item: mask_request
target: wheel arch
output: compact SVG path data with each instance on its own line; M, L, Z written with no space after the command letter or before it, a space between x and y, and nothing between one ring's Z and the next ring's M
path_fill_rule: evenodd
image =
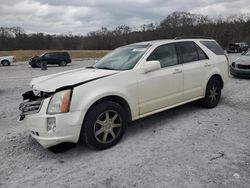
M104 96L100 98L91 104L86 113L84 117L83 122L85 121L86 115L87 113L97 105L105 101L109 101L114 102L118 104L125 110L126 116L127 117L129 122L132 121L132 114L131 109L128 102L122 97L117 95L107 95L109 96Z
M7 61L9 63L11 62L7 59L2 59L1 62L2 65L4 61Z
M207 82L207 85L211 79L215 79L219 81L221 84L221 89L223 89L224 85L223 79L222 79L221 75L218 74L218 73L214 73L216 74L211 75Z

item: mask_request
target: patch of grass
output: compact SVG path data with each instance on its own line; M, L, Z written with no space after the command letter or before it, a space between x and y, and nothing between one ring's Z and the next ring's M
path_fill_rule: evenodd
M31 57L36 55L40 55L46 52L64 51L70 52L69 53L72 59L81 58L100 58L107 54L110 51L106 50L17 50L15 51L0 51L0 56L15 56L17 59L17 61L28 61Z

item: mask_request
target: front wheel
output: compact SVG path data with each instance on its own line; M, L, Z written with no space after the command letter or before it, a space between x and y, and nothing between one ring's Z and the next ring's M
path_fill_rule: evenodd
M218 105L221 95L221 83L216 79L211 79L208 83L206 89L205 97L202 100L201 98L200 104L204 107L208 108L212 108Z
M35 64L35 67L40 68L41 68L41 61L37 61Z
M2 60L2 65L5 66L10 66L10 62L6 60L4 60L3 62Z
M126 118L125 113L122 107L118 104L114 102L109 101L105 101L99 104L98 104L87 113L82 129L82 137L86 144L90 147L98 149L105 149L113 146L119 142L123 135L126 127Z

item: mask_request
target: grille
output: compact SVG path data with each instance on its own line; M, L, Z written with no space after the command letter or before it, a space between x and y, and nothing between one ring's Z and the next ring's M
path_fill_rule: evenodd
M39 112L42 102L42 99L39 99L35 101L30 101L24 102L20 104L19 108L22 112L21 115L25 115L37 113Z
M41 91L37 91L36 90L32 91L28 91L23 94L22 94L24 102L19 105L19 109L21 112L19 119L19 121L22 121L25 117L26 115L38 113L39 112L42 105L43 100L46 98L47 98L54 94L52 93L45 92Z
M241 69L250 69L250 65L244 65L238 64L238 68Z

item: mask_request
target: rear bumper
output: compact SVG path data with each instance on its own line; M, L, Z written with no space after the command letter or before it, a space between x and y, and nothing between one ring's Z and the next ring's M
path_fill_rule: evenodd
M234 76L241 77L245 77L250 78L250 69L240 69L230 66L230 73Z

